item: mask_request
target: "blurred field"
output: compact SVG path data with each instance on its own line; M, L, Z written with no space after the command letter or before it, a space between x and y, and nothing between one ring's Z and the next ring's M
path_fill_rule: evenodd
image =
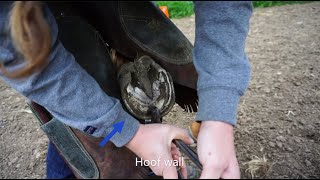
M193 2L194 1L153 1L159 6L167 6L169 10L170 19L171 18L181 18L190 16L195 13L194 12L193 7L194 9ZM312 2L314 1L253 1L253 4L254 8L260 8L276 6L284 5L289 4L300 4L305 3Z

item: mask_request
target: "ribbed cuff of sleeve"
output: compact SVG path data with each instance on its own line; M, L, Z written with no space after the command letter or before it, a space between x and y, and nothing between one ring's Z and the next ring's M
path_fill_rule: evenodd
M120 112L118 117L114 124L119 122L124 121L123 129L122 129L121 133L117 133L109 140L112 142L118 147L121 147L125 145L131 140L138 130L140 125L139 121L138 121L133 117L125 111L122 109ZM112 127L108 129L106 135L112 131L113 129L113 127Z
M221 121L232 125L235 126L236 124L237 107L239 102L240 96L240 94L236 91L229 90L223 89L212 89L208 90L202 90L198 91L199 101L199 108L196 116L196 120L199 121L207 121L211 120L216 121Z

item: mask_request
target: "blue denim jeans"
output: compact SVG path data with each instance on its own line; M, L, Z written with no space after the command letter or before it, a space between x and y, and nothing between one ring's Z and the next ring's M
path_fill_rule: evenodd
M56 148L52 142L50 140L48 147L48 151L46 161L46 173L47 179L64 179L75 178L74 175L68 166L59 154Z

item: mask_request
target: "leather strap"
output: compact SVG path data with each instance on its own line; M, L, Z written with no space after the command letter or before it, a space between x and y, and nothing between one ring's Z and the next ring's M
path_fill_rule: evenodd
M99 172L97 167L94 161L77 137L70 128L54 118L52 120L45 124L40 127L45 132L48 137L55 145L69 165L81 178L86 179L90 178L91 179L95 179L99 178Z

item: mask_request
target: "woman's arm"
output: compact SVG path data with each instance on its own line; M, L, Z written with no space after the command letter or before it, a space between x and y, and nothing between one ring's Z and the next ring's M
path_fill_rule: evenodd
M198 137L198 150L199 158L203 166L203 170L200 178L220 178L225 179L236 178L240 178L240 173L234 145L233 127L236 123L237 106L240 98L244 93L248 85L250 78L250 65L245 53L245 42L249 28L249 22L252 12L252 6L251 2L219 2L215 1L205 2L200 1L195 3L196 33L194 52L194 63L199 76L198 83L199 109L195 120L202 121Z
M72 127L83 131L90 126L96 129L92 135L96 137L103 137L110 133L113 129L112 125L120 121L124 121L125 123L121 133L117 133L110 139L114 144L119 147L128 143L137 131L140 125L138 121L130 115L124 111L119 101L105 94L98 84L75 60L73 55L65 49L57 37L58 35L58 28L55 19L47 7L44 8L45 17L50 27L52 38L52 50L48 59L49 63L43 70L23 79L10 79L1 74L0 75L3 80L12 87L27 98L45 107L55 118ZM0 61L5 62L6 69L10 71L20 67L24 65L24 60L14 47L10 36L8 27L9 17L9 12L13 2L0 2Z
M214 119L225 122L232 125L236 125L236 116L239 99L244 93L248 85L250 78L250 65L248 60L244 51L245 46L245 42L249 28L249 22L252 12L252 7L251 2L226 2L220 1L200 2L194 2L195 6L196 30L194 53L194 63L199 76L198 83L199 106L199 110L197 114L197 120L205 121Z

